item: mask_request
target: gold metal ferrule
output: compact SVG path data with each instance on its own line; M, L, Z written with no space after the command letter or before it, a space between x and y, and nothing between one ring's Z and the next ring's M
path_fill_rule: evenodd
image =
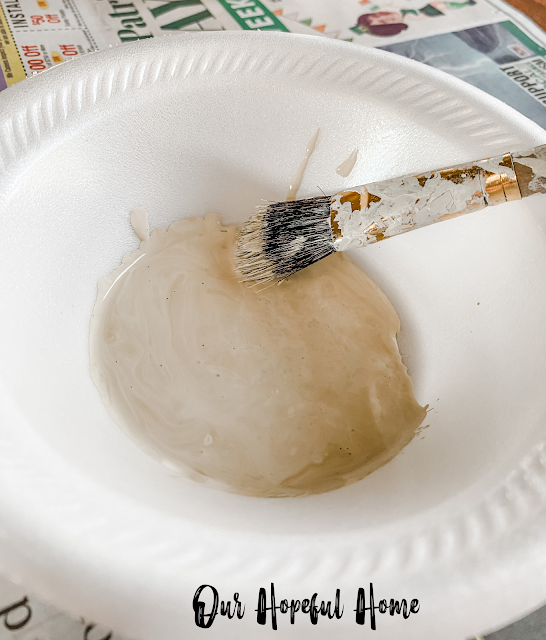
M504 172L496 173L488 173L485 179L485 186L484 190L487 195L489 205L492 206L510 201L520 200L522 197L515 174L511 154L509 153L503 156L500 166L506 166L510 171L511 177Z

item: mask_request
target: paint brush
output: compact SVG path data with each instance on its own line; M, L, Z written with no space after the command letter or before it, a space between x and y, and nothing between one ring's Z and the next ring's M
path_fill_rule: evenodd
M235 268L242 281L261 283L278 282L334 252L365 246L419 228L491 206L546 192L546 144L529 150L508 153L443 169L400 177L359 186L328 196L262 205L238 231L235 250Z

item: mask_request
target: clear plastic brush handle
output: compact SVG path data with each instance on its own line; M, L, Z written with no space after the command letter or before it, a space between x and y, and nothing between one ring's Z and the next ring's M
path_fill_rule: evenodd
M331 204L331 223L335 249L339 251L366 245L425 226L504 202L522 199L511 154L504 155L441 170L406 176L360 186L333 196Z

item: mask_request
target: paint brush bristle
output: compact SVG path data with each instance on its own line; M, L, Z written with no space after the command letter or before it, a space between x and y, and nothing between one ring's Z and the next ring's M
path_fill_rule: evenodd
M298 201L281 202L263 205L238 229L235 248L235 269L242 281L263 284L271 282L280 282L291 275L335 252L330 220L331 197L326 196Z

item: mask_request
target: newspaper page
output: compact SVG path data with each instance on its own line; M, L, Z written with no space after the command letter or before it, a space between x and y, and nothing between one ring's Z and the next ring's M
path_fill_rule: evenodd
M279 31L305 33L342 40L358 45L377 47L424 63L452 74L497 97L546 128L546 35L530 21L500 0L338 0L115 0L0 0L0 91L26 77L85 53L127 42L170 34L178 31L239 30Z
M86 53L128 42L167 35L180 31L253 30L304 33L346 41L358 45L375 47L416 60L454 75L498 98L546 128L546 35L532 22L500 0L314 0L0 0L0 91L29 76ZM23 588L0 577L0 640L113 640L113 632L84 619L75 619L38 600Z
M59 611L55 608L42 602L33 596L28 594L25 589L12 583L0 576L0 640L121 640L120 636L105 628L82 618L74 618Z

